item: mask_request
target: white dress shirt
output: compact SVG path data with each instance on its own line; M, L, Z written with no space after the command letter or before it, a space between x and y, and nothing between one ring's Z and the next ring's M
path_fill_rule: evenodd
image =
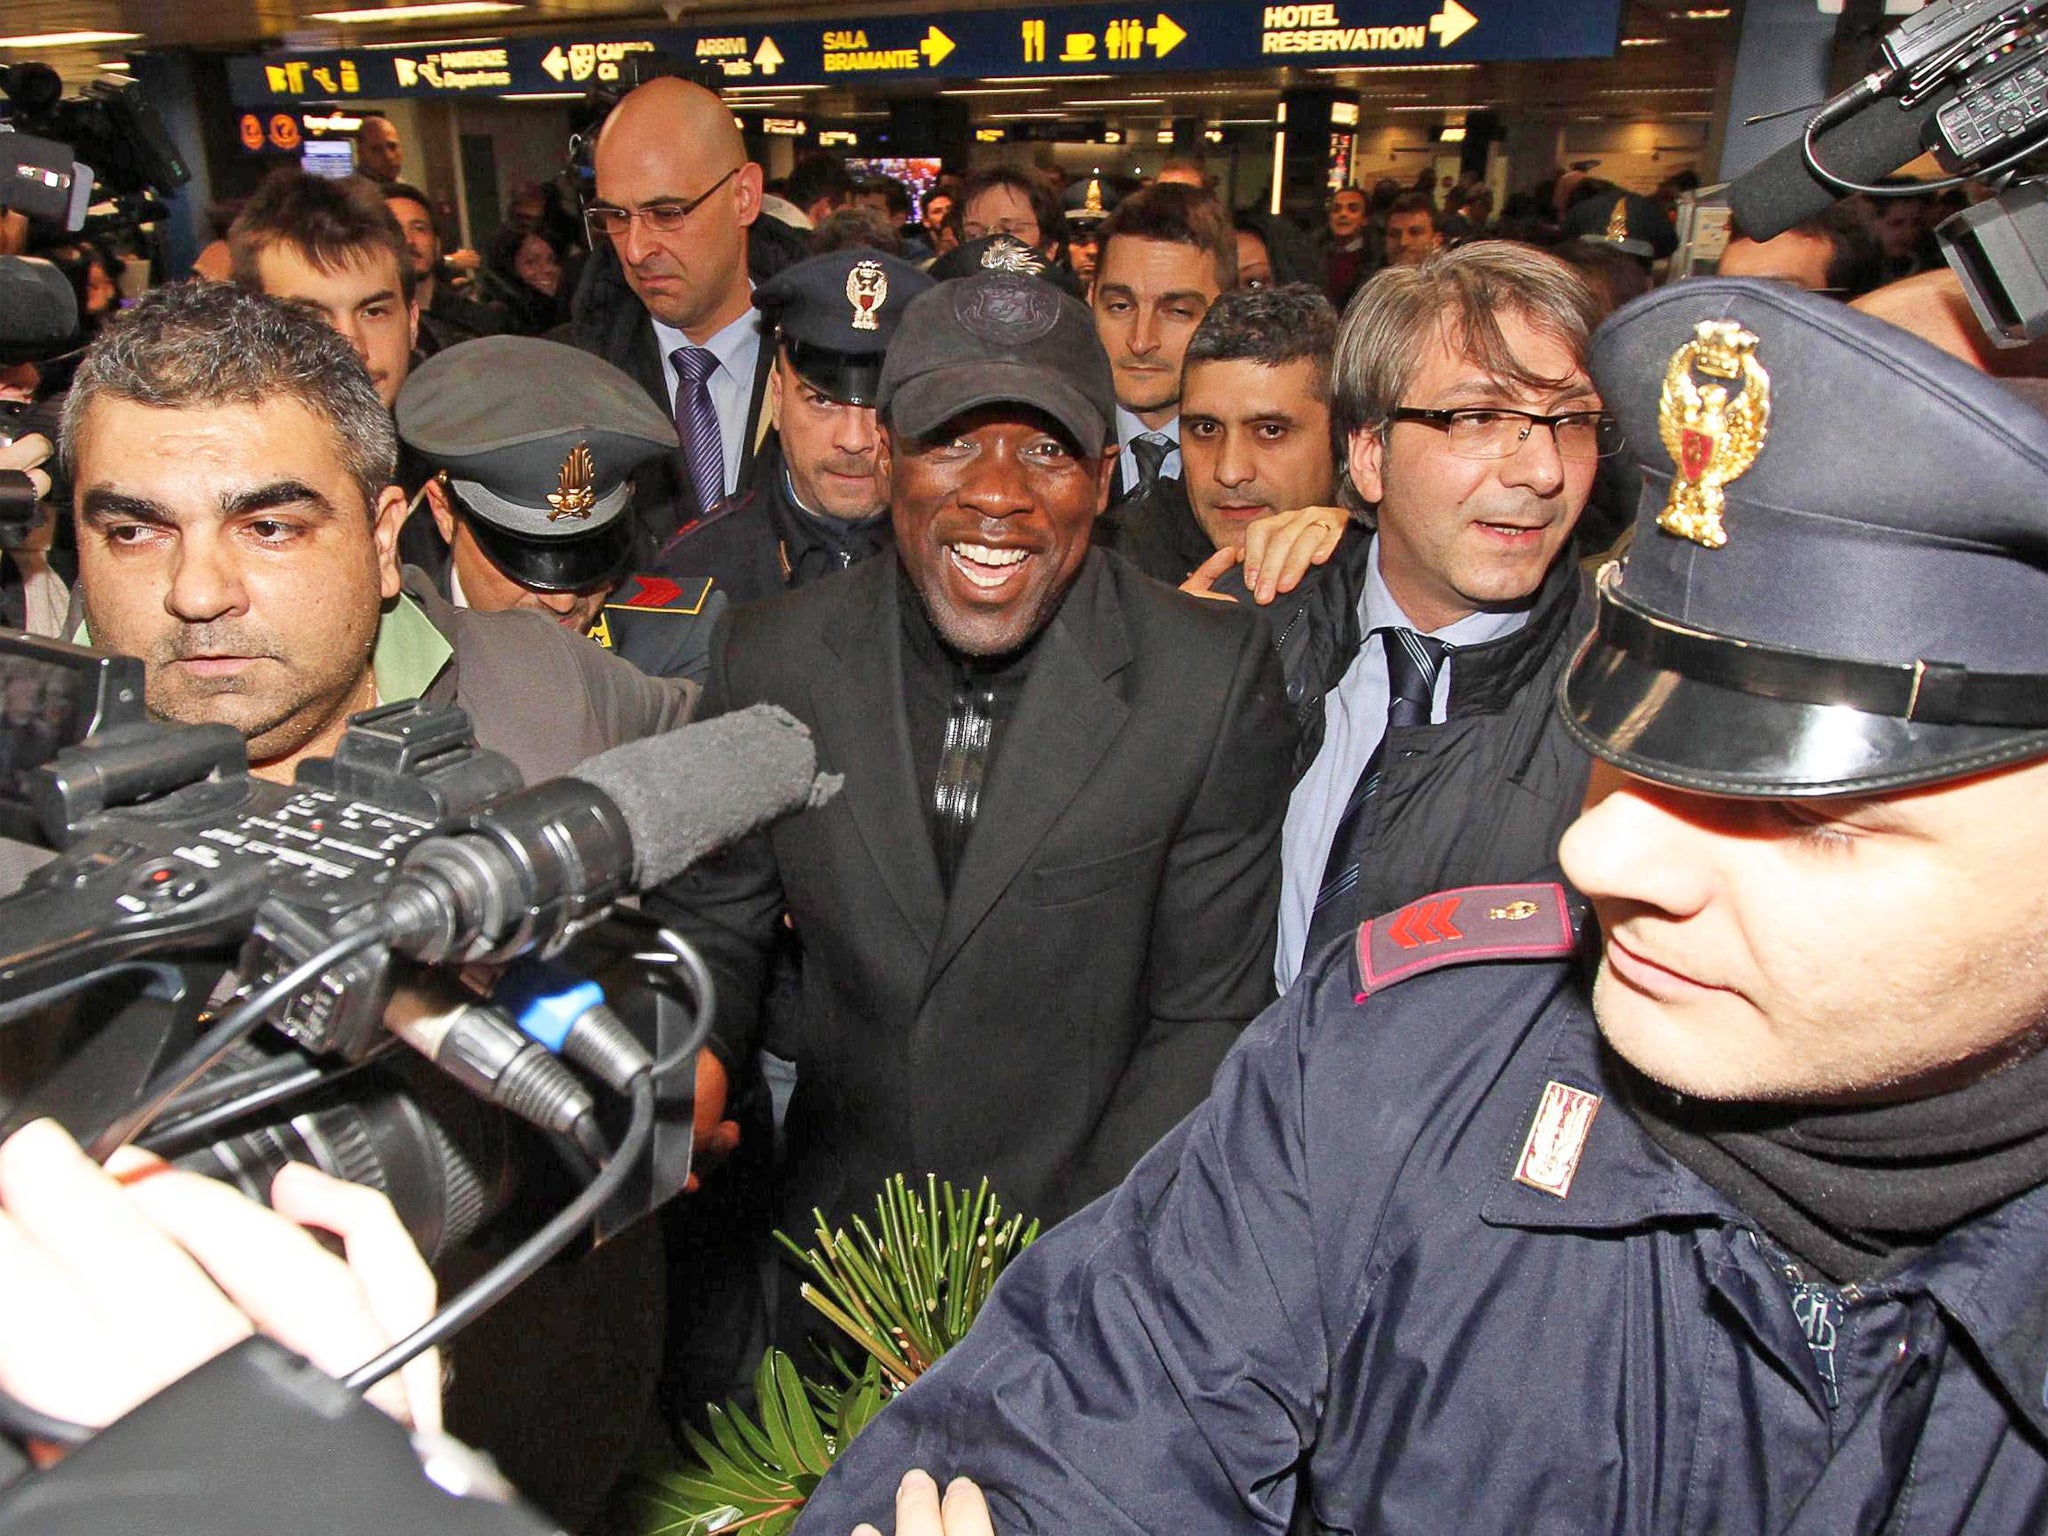
M760 313L750 306L742 315L702 344L718 358L718 365L709 375L707 386L720 427L723 464L723 494L730 495L736 490L741 466L752 445L747 440L748 418L762 338ZM696 345L682 332L650 316L661 357L665 387L673 416L678 377L672 354L678 348Z

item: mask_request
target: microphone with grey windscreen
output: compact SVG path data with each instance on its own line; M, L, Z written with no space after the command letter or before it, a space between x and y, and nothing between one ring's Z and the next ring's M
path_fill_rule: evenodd
M411 849L384 905L395 949L431 962L501 961L529 952L548 953L609 910L620 895L662 885L708 854L790 813L823 804L840 787L840 777L816 773L816 752L807 727L780 707L762 704L607 751L582 763L570 774L495 800L468 816L460 828L424 839Z
M1853 183L1875 183L1925 153L1936 113L1956 94L1949 88L1908 107L1895 96L1881 96L1813 136L1813 159L1834 176ZM1829 209L1846 194L1815 173L1797 139L1731 181L1725 194L1741 232L1753 240L1768 240Z
M569 776L605 791L622 813L633 842L632 889L645 890L670 880L706 854L794 811L823 804L840 787L840 775L816 775L816 752L807 727L780 706L758 704L698 725L624 745L581 763Z
M47 260L23 256L0 256L0 365L48 359L75 342L80 327L75 293L63 272Z

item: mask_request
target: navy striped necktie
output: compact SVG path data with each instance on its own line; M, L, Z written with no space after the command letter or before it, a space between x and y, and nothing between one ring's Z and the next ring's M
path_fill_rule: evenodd
M723 497L725 480L721 429L707 383L720 360L706 348L688 346L675 349L670 356L678 374L673 413L700 513L708 510Z
M1357 911L1356 896L1363 854L1376 826L1374 811L1389 737L1396 728L1429 724L1436 681L1449 648L1445 642L1401 627L1376 631L1384 641L1389 687L1387 723L1348 800L1329 851L1302 958L1304 968L1334 938L1355 928L1363 915Z

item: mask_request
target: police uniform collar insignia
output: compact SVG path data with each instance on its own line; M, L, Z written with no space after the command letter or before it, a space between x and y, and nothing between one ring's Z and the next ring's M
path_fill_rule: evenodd
M1563 1200L1567 1197L1602 1099L1600 1095L1553 1080L1548 1081L1515 1164L1513 1180Z
M888 297L887 273L877 260L861 260L849 270L845 288L846 296L853 308L852 327L857 330L879 331L876 315Z
M595 465L586 443L579 443L567 455L559 469L557 490L546 497L551 509L547 515L550 523L566 518L581 520L589 518L597 506L594 489Z
M1356 955L1359 983L1357 1002L1398 981L1439 968L1486 960L1547 959L1571 954L1576 942L1562 886L1554 883L1460 888L1435 894L1364 923L1358 933Z
M1664 380L1658 416L1660 437L1674 460L1675 473L1668 501L1658 520L1659 529L1714 550L1726 544L1724 487L1749 469L1766 441L1770 411L1770 379L1755 357L1760 338L1733 321L1708 320L1697 323L1693 337L1673 355ZM1740 390L1731 398L1727 384L1740 381ZM1694 370L1709 380L1727 381L1696 383Z

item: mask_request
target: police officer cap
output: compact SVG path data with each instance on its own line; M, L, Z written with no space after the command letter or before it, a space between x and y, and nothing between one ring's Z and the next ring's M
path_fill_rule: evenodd
M1985 375L1901 330L1826 299L1756 280L1713 279L1678 283L1626 306L1595 335L1591 372L1642 465L1642 496L1626 561L1600 573L1597 627L1559 686L1566 726L1593 753L1643 778L1706 793L1779 797L1866 793L1937 782L2048 754L2048 416Z
M586 590L622 576L632 563L631 476L641 465L678 447L673 423L625 373L577 348L530 337L494 336L468 341L436 355L410 374L396 404L400 437L446 477L478 545L514 581L533 590Z
M1564 231L1587 243L1610 247L1648 262L1670 256L1677 247L1676 229L1657 201L1631 192L1618 191L1582 199L1568 210L1563 221Z
M911 265L872 249L855 248L810 258L786 268L755 290L754 303L775 329L794 371L817 390L844 404L874 406L883 356L908 303L934 281Z
M1091 228L1103 222L1117 207L1122 199L1113 186L1105 186L1100 176L1091 176L1085 182L1077 181L1070 186L1065 197L1066 216L1069 226L1075 228Z
M999 232L960 245L933 262L929 270L932 277L941 282L973 277L986 272L1014 273L1036 277L1076 297L1082 297L1078 282L1064 265L1050 260L1040 251L1011 235Z

